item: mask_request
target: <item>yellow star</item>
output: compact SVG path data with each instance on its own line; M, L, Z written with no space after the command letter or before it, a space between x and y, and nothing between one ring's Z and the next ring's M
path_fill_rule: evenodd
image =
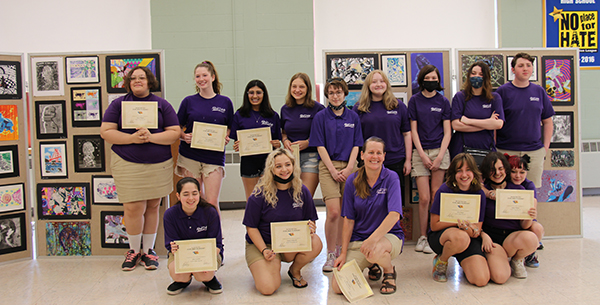
M557 9L554 5L554 11L552 13L548 14L553 17L555 22L559 19L564 20L564 18L562 14L563 10L564 9Z

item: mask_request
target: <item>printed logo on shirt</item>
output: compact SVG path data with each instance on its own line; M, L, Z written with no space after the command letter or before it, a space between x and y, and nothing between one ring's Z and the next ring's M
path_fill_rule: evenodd
M442 112L442 108L436 107L431 107L431 112Z
M303 202L294 202L292 205L292 206L294 209L297 208L302 208L303 204Z
M540 101L539 97L530 97L530 102L538 102Z
M355 124L351 123L344 123L344 127L347 128L354 128L355 126Z
M202 227L197 227L196 229L197 233L204 232L202 231L207 231L207 226L200 226Z
M395 110L390 110L392 111L387 111L387 114L392 115L397 115L397 111Z
M376 193L378 195L385 195L387 192L387 188L379 188Z
M311 114L300 114L299 119L300 117L300 119L311 118Z
M214 112L218 112L223 113L227 110L225 109L220 107L214 106L213 105L212 110Z
M482 105L483 109L486 109L491 108L492 105L490 104L484 104Z
M266 126L273 127L273 123L270 122L265 120L263 120L262 119L261 124Z

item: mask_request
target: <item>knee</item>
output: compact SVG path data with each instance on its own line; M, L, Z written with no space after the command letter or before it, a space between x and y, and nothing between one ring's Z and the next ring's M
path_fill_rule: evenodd
M423 193L419 192L419 204L422 205L428 205L431 197L429 193Z
M327 219L330 220L334 221L339 219L341 215L341 209L337 208L328 208L327 211Z
M455 234L453 234L449 236L449 241L456 247L466 248L468 247L470 242L470 238L468 234L463 231L459 231Z
M479 273L467 279L472 284L478 287L483 287L487 285L490 279L489 274L487 277L486 275L482 273Z
M271 295L279 288L280 284L281 283L277 284L271 281L272 282L266 282L260 283L260 286L257 282L256 285L255 285L257 289L261 294L266 296Z

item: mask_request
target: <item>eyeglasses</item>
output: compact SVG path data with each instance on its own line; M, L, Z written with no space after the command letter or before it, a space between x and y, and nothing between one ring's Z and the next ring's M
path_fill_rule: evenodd
M342 91L336 91L334 92L328 92L328 96L340 96L344 95L344 92Z
M248 95L263 95L264 92L259 90L260 91L248 91Z
M133 81L139 80L142 81L147 79L147 77L143 76L139 76L141 77L131 77L130 80Z

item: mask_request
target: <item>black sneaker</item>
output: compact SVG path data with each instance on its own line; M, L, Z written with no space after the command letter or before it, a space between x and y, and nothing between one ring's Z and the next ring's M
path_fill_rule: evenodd
M155 251L152 249L148 249L147 253L142 254L141 257L141 264L144 265L147 270L153 270L157 269L159 265L158 258L159 258Z
M140 261L141 257L141 253L135 253L132 249L125 253L126 258L122 265L122 270L126 271L130 271L136 268L137 265Z
M544 246L540 240L539 245L537 249L538 250L543 250L544 248Z
M223 289L221 284L216 277L215 275L210 281L204 282L203 282L209 292L213 294L218 294L222 293Z
M191 281L191 278L189 282L176 282L176 281L170 284L167 288L167 294L171 295L175 295L181 293L185 288L189 286L192 280Z

